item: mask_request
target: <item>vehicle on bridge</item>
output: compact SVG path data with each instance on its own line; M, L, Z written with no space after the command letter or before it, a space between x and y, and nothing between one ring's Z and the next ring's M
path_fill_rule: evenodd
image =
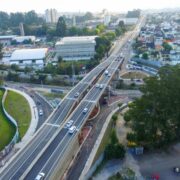
M43 180L45 177L45 173L41 172L42 173L39 173L35 179L36 180Z
M68 134L73 134L76 130L76 126L72 126L70 127L68 132L70 133Z

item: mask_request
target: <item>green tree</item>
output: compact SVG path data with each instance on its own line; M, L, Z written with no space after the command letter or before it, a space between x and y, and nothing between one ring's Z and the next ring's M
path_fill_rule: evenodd
M149 57L147 52L145 52L144 54L143 52L142 58L147 60Z
M62 17L59 17L58 22L56 28L56 32L57 36L64 37L66 34L67 29L66 24L64 17L60 16Z
M4 30L8 29L9 23L9 18L10 18L8 14L5 12L0 11L0 29L6 29Z
M169 52L170 51L172 50L172 47L169 43L165 42L164 41L163 46L164 50Z
M126 114L126 121L129 120L134 134L136 138L137 143L144 146L148 148L159 148L167 145L175 141L180 139L180 79L180 65L175 66L166 66L160 69L159 75L154 77L150 77L145 80L145 85L141 89L143 95L140 99L136 99L131 105L129 110Z

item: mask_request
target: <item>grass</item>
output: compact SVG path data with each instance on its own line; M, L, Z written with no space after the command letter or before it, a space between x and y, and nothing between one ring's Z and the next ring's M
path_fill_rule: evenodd
M113 120L111 118L111 120L108 126L104 135L97 151L95 157L93 161L93 163L96 162L96 161L103 152L104 152L105 148L109 142L110 140L110 135L112 131Z
M1 89L0 92L0 151L4 149L5 146L9 144L13 137L15 133L16 129L8 120L4 114L3 110L2 109L2 103L1 105L3 95L4 93Z
M128 73L127 73L123 75L122 74L122 78L129 79L143 79L147 77L148 77L145 73L137 72L130 72Z
M59 98L63 99L66 94L65 93L61 94L59 93L55 93L41 92L43 91L39 92L48 99L52 99L52 100L56 98Z
M5 108L8 113L16 120L18 125L20 136L21 139L25 134L29 127L31 119L31 112L30 107L26 99L21 95L13 91L8 91L7 98L6 96L5 103Z

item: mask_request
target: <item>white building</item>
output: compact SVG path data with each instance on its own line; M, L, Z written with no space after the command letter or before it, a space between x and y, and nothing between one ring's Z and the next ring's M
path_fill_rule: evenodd
M35 36L19 36L15 37L12 39L18 43L23 43L25 41L29 41L30 40L33 44L35 42L36 38Z
M57 23L58 19L58 13L56 9L47 9L45 12L45 19L47 23Z
M104 25L107 26L108 26L111 20L111 15L108 14L104 16Z
M133 25L137 24L138 20L138 18L119 18L116 24L117 26L121 20L122 21L123 21L125 25Z
M56 55L57 59L60 55L63 59L64 60L89 60L94 57L95 53L95 47L96 43L95 38L98 36L83 36L79 37L75 36L77 37L67 37L63 38L58 42L57 42L55 46Z
M11 58L10 59L10 65L15 64L22 68L25 68L26 66L31 67L35 67L33 68L39 69L44 67L46 57L48 50L47 48L41 48L39 49L25 49L15 50L12 54Z
M0 36L0 43L4 45L2 46L7 46L11 45L11 41L13 40L14 37L15 39L16 35L11 35L7 36Z

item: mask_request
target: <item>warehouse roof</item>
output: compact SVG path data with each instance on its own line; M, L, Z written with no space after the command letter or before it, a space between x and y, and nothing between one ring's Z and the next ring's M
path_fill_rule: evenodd
M61 39L61 40L56 43L56 45L69 44L75 44L79 43L77 44L82 43L95 43L95 38L98 36L75 36L71 37L65 37Z
M24 49L16 50L12 53L11 60L34 60L32 59L36 60L45 58L46 54L48 50L47 48L41 48L37 49Z

